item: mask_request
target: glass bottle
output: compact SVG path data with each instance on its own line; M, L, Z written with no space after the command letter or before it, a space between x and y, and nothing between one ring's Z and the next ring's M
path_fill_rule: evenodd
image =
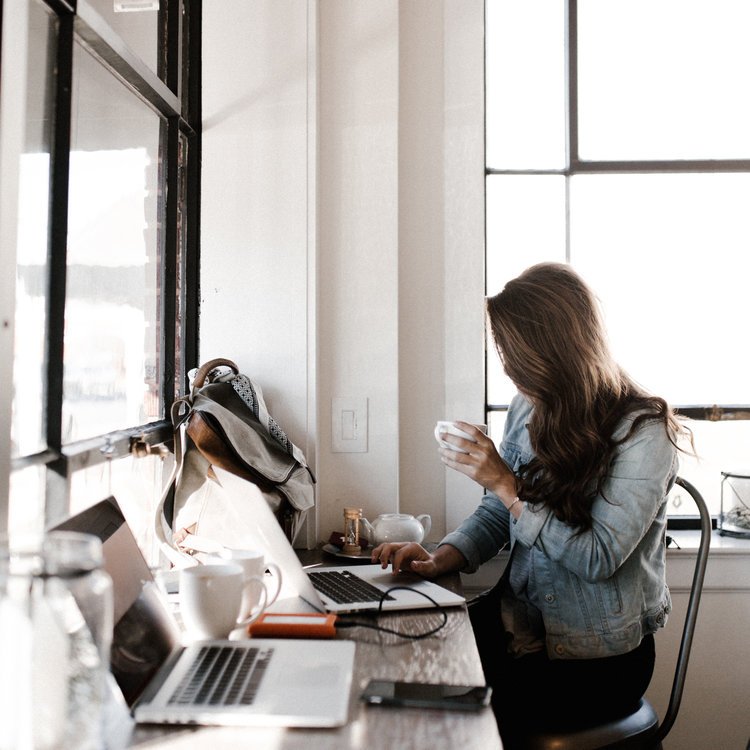
M99 750L105 745L103 724L113 623L112 581L103 568L102 543L96 536L63 531L49 532L38 546L24 549L8 545L7 540L0 540L0 680L0 750Z

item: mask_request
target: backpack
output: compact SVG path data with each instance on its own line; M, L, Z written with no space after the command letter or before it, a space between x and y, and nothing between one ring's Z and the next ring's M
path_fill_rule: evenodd
M155 521L157 539L177 549L186 533L199 534L227 547L243 549L253 545L244 541L243 527L253 523L233 499L222 492L212 468L217 466L245 479L263 494L291 543L296 539L308 510L314 506L314 477L302 454L267 411L260 386L241 374L236 364L229 359L213 359L201 366L195 373L189 394L175 401L171 413L174 435L175 467L160 499Z

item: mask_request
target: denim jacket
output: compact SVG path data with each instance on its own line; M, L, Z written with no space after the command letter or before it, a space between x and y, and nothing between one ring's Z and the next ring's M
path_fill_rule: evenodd
M666 496L677 475L677 451L667 437L662 422L646 421L628 440L618 446L602 494L595 499L592 509L593 528L577 536L574 528L560 521L544 506L526 504L518 520L513 520L502 502L492 493L485 494L475 513L441 541L459 549L468 561L465 572L474 572L480 564L496 555L506 542L528 556L529 578L528 598L540 611L549 658L599 658L625 653L637 647L644 636L664 626L672 605L665 577ZM534 456L527 428L532 406L518 395L510 405L500 454L515 473ZM618 426L614 438L623 438L633 419L629 416Z

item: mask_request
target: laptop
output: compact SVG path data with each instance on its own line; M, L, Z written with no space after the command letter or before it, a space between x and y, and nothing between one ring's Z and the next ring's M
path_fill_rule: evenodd
M465 604L464 597L442 586L409 573L393 574L389 568L385 570L379 565L362 564L326 567L319 570L304 568L263 496L253 484L214 465L214 472L220 485L232 498L232 504L242 509L243 516L252 520L242 528L246 546L263 550L267 559L276 563L282 571L282 587L277 601L267 611L313 611L339 614L379 611L399 611L458 606ZM186 540L193 549L210 554L220 552L221 546L199 536L191 536ZM187 564L195 561L188 557ZM341 591L344 586L350 591Z
M158 586L116 501L112 496L58 525L56 529L94 534L103 541L104 564L113 581L114 627L110 668L137 723L245 726L330 727L342 726L347 722L356 645L352 641L334 640L253 639L205 641L182 645L179 625L162 590Z

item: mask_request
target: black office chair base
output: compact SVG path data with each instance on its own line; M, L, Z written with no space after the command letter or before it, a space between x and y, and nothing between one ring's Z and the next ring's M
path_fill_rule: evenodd
M654 742L653 738L659 726L659 719L654 709L646 699L642 699L635 711L625 716L605 723L573 730L568 729L559 733L552 730L541 732L528 738L525 745L525 750L660 750L662 746L660 742Z

